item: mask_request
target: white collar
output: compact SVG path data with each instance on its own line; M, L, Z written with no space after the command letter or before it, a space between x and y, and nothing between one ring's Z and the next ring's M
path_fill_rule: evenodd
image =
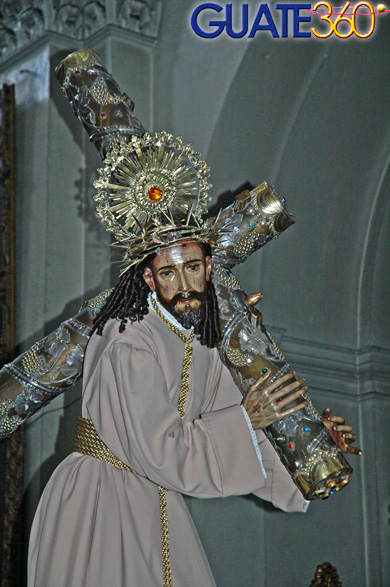
M159 301L155 291L149 293L148 297L148 301L149 309L155 312L155 311L151 302L152 297L160 311L168 321L182 333L186 333L190 330L191 331L192 329L185 329L176 318L165 309Z

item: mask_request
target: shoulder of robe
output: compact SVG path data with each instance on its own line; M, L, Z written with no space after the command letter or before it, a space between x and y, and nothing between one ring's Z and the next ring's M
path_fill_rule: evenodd
M95 332L92 336L87 348L87 355L94 355L95 361L103 354L110 351L112 347L122 343L125 345L130 345L140 350L144 350L154 354L156 353L156 348L161 340L164 340L171 331L153 312L150 312L140 321L131 322L129 319L124 332L119 332L120 321L115 319L109 320L105 325L102 336L98 336Z

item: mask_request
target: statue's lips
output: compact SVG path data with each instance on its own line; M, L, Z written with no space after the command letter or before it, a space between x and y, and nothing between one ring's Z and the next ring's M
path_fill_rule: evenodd
M180 292L173 297L169 302L162 300L160 300L168 311L174 315L175 312L183 313L190 311L198 311L205 300L205 291L201 292L197 292L196 290L190 290L186 292Z
M188 309L193 310L197 310L201 304L200 300L193 296L186 298L181 297L177 300L175 305L176 309L180 312L184 312L188 310Z
M190 292L176 294L170 303L172 303L176 304L179 302L187 303L189 301L195 300L202 301L204 294L203 292L197 292L193 290L189 291Z

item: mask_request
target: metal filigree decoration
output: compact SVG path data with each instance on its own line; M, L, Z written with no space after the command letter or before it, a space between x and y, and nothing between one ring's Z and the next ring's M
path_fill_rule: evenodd
M121 145L128 144L133 135L141 137L146 133L143 126L133 113L134 103L127 95L123 93L116 82L106 69L97 54L89 49L81 49L67 56L56 68L55 74L68 101L72 104L73 110L84 126L91 140L104 160L108 152L115 148L119 149Z
M224 230L218 241L218 250L214 251L213 261L229 270L238 263L242 263L248 256L284 231L294 222L292 215L288 212L285 199L277 194L271 186L264 182L250 191L245 191L238 195L234 203L220 212L219 219L215 221Z
M318 565L316 571L315 576L313 580L310 585L310 587L342 587L342 584L339 578L338 574L337 569L328 562L325 562L320 565Z
M97 207L97 215L102 221L107 222L107 230L114 233L117 243L125 248L125 261L129 266L140 261L152 252L182 238L189 238L202 241L211 239L213 232L213 225L205 225L201 216L207 211L208 190L211 186L208 182L209 168L190 144L184 144L181 138L175 138L164 131L152 136L146 133L142 138L132 137L131 142L111 151L106 158L105 167L99 170L100 179L95 182Z
M81 377L85 349L92 332L94 318L103 306L112 290L107 290L84 304L77 314L64 322L54 331L17 358L11 363L4 365L0 372L0 439L5 438L16 430L38 410L51 401L59 394L73 386Z
M313 404L308 395L304 393L303 397L309 404L297 412L273 423L263 430L288 471L306 499L325 499L330 495L341 490L348 482L352 470L340 450L333 441L327 427L323 424L321 415ZM262 323L262 315L254 306L262 294L253 294L246 297L243 291L225 285L226 280L221 278L217 271L213 276L213 280L220 310L220 321L223 338L220 344L220 357L230 371L234 380L244 396L263 371L268 368L271 372L270 382L292 370L282 352Z

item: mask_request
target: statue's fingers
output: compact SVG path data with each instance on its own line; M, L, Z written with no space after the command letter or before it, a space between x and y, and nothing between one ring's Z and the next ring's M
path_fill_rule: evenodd
M336 424L343 424L345 423L345 419L342 417L333 416L328 418L329 420L330 421Z
M265 407L265 411L270 412L268 413L273 413L277 414L279 411L279 407L276 403L272 402L267 406Z
M291 378L295 377L296 373L295 371L292 371L281 377L277 379L273 382L269 384L266 388L268 392L271 392L277 389L282 386L285 382L289 381Z
M301 377L301 379L293 381L293 382L280 388L280 385L275 382L269 385L265 388L268 394L272 395L272 397L277 399L281 398L290 393L294 391L305 383L305 379Z
M343 452L346 452L351 454L355 454L359 456L363 455L362 454L362 450L361 449L356 447L352 447L347 444L346 446L346 450Z
M289 385L275 391L269 393L270 396L280 402L282 399L286 398L287 400L289 397L291 402L291 396L295 391L300 389L302 394L304 392L302 387L306 380L302 379L292 383ZM309 389L306 386L305 390Z
M309 402L305 401L304 402L285 410L281 410L278 414L279 418L281 419L298 411L301 409L305 408L308 404L308 403Z
M251 387L251 390L256 390L262 386L270 375L271 374L271 370L270 369L266 369L265 371L263 370L262 374L260 376L256 381Z
M306 393L308 389L307 385L305 387L297 389L295 392L291 393L286 397L284 397L278 401L278 408L282 408L288 405L293 401L294 401L300 397L301 397L302 393Z
M349 443L355 442L357 439L357 435L350 433L344 433L342 434L342 438L343 438Z
M348 425L338 425L332 427L334 431L339 432L348 432L348 433L352 431L352 426Z
M248 404L249 405L267 402L269 394L264 390L263 389L259 389L251 388L248 392L243 402L245 408Z

